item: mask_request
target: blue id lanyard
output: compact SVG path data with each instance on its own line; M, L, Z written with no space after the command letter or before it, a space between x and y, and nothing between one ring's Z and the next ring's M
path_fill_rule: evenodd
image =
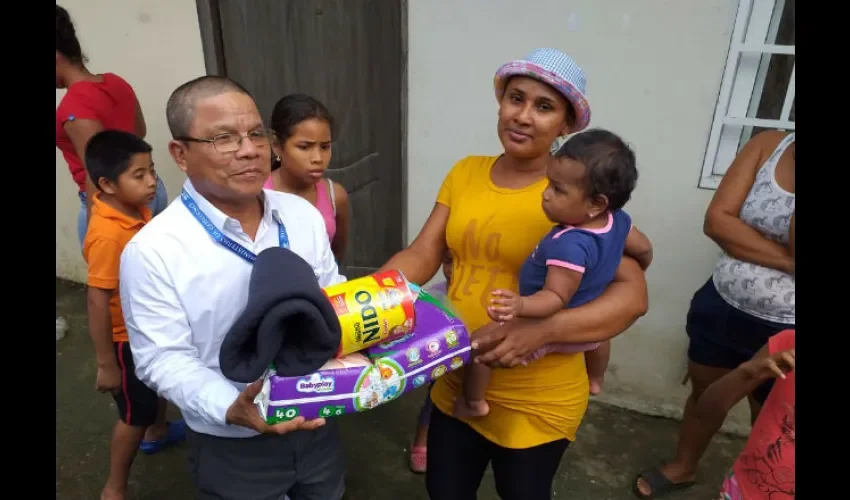
M248 250L238 243L232 240L222 233L208 218L200 209L187 191L183 189L181 194L181 198L185 206L194 216L213 239L240 257L253 264L257 257L254 253ZM289 241L286 229L283 223L278 221L279 235L279 247L289 249Z

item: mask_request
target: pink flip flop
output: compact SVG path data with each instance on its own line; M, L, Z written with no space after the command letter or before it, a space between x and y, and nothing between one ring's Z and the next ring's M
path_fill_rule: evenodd
M419 474L426 472L427 456L427 447L423 446L412 446L410 450L409 461L410 468L412 472Z

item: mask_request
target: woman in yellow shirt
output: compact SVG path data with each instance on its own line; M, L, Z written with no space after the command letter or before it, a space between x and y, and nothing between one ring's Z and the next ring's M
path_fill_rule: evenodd
M646 290L643 275L636 263L624 258L614 283L601 297L578 308L564 310L547 320L515 320L503 326L488 323L487 308L492 290L499 288L517 289L520 266L552 225L540 207L551 147L556 138L585 129L591 114L584 95L585 75L570 57L554 49L536 49L525 59L507 63L496 72L495 85L499 109L497 130L505 153L499 156L470 156L459 161L445 178L431 214L414 242L382 267L399 269L413 282L423 284L436 274L447 247L453 256L452 283L447 295L476 340L482 360L494 367L486 397L491 409L486 417L462 420L451 415L454 399L461 391L462 369L439 378L430 392L434 405L428 431L426 484L430 497L437 500L474 499L487 464L492 461L497 490L503 499L541 500L550 498L553 476L587 409L589 390L583 354L551 354L525 366L499 368L518 364L521 357L547 342L598 342L619 334L646 311Z

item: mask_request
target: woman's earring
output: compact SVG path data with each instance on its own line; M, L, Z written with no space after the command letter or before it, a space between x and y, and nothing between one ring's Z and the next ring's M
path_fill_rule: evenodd
M558 151L565 140L565 136L560 136L555 139L550 147L550 154L554 154Z
M276 156L276 161L279 162L281 161L281 159L279 155Z

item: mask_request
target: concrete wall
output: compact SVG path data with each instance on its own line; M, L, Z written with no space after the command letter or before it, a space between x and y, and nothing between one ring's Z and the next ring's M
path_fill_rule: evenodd
M169 137L165 116L165 104L170 93L181 83L205 73L205 69L195 2L190 0L65 0L59 3L68 10L75 25L84 53L89 59L88 67L93 72L113 72L125 78L136 89L147 123L147 140L154 148L154 161L172 199L178 194L185 175L178 170L166 149ZM79 281L85 281L85 267L77 237L76 222L80 204L76 189L61 153L56 148L56 276ZM56 96L57 107L65 91L57 89Z
M522 3L486 0L411 0L409 16L409 239L415 236L430 212L442 178L459 158L471 154L496 154L502 151L495 132L497 107L491 81L498 66L537 47L550 46L563 50L575 58L588 74L588 96L593 112L592 125L612 129L634 145L638 156L640 177L635 196L626 208L655 244L655 261L648 273L651 311L613 344L613 357L602 400L669 417L679 415L687 392L681 384L686 364L685 316L692 294L707 280L719 250L701 231L704 212L713 192L696 188L737 6L736 0L528 0ZM738 408L727 429L739 429L748 419Z

